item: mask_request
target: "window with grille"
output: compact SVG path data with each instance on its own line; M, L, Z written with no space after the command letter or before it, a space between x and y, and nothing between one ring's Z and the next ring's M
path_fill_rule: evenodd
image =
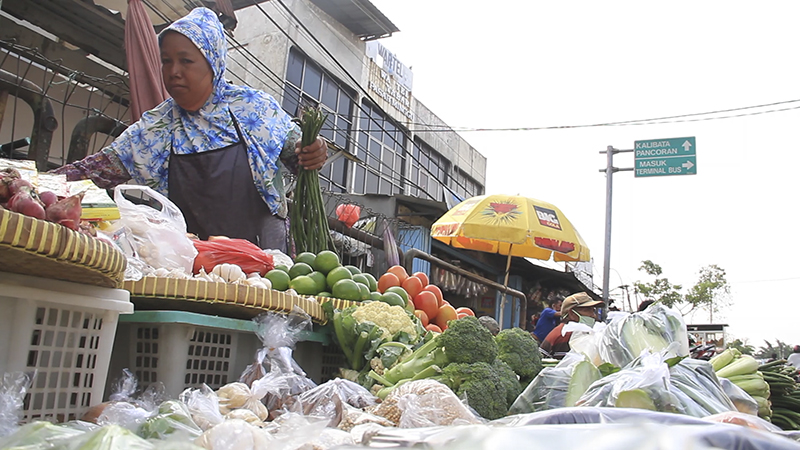
M462 171L457 169L452 171L453 176L451 180L451 189L458 195L465 199L475 196L482 195L484 190L483 186Z
M320 134L341 148L351 151L348 146L350 133L352 129L353 103L354 94L343 88L344 85L323 70L297 49L291 48L288 60L282 107L290 114L298 118L302 108L308 106L320 106L328 116ZM346 160L341 158L320 170L320 182L321 186L334 192L346 192L347 168Z
M370 194L383 194L390 195L403 193L405 172L406 156L405 148L406 136L393 120L387 117L376 107L364 101L362 109L357 147L354 152L357 157L366 163L366 168L363 164L355 167L355 178L353 188L353 193Z

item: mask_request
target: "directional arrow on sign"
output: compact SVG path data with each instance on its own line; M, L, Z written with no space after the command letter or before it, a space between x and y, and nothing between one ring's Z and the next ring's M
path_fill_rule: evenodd
M690 151L690 147L693 145L687 140L682 145L685 151L688 152Z
M688 170L690 170L695 165L690 161L688 161L682 164L682 166Z

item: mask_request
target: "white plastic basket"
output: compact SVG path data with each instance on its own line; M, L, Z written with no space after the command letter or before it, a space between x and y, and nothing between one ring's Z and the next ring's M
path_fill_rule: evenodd
M253 363L257 352L263 345L256 334L256 324L252 321L228 318L181 311L138 311L120 319L118 335L112 355L108 383L107 396L111 395L117 378L122 375L124 369L128 369L136 376L140 389L144 390L153 383L162 382L169 398L176 398L185 388L206 385L215 390L226 384L237 381L248 365ZM306 333L303 337L304 341L298 342L294 352L294 358L313 380L319 381L318 375L322 344L328 342L328 336L320 333Z
M47 420L60 422L79 418L87 408L102 401L119 314L133 313L128 291L0 272L0 343L0 373L20 371L35 374L24 404L24 421Z

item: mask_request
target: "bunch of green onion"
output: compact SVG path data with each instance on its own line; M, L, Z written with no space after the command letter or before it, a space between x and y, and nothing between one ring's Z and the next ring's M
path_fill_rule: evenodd
M304 252L310 252L316 254L324 250L332 250L329 227L320 188L318 170L306 170L303 166L299 167L293 198L293 203L290 213L290 234L295 244L295 250L298 254ZM310 107L303 110L300 125L302 134L301 141L301 148L311 145L317 138L327 116L319 108Z

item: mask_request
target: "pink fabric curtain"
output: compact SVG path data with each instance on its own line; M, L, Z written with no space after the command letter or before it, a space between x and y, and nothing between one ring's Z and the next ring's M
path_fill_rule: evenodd
M141 0L128 0L128 10L125 25L125 38L126 56L130 81L131 112L132 120L138 120L144 112L155 107L169 97L162 80L160 64L160 53L154 28Z

